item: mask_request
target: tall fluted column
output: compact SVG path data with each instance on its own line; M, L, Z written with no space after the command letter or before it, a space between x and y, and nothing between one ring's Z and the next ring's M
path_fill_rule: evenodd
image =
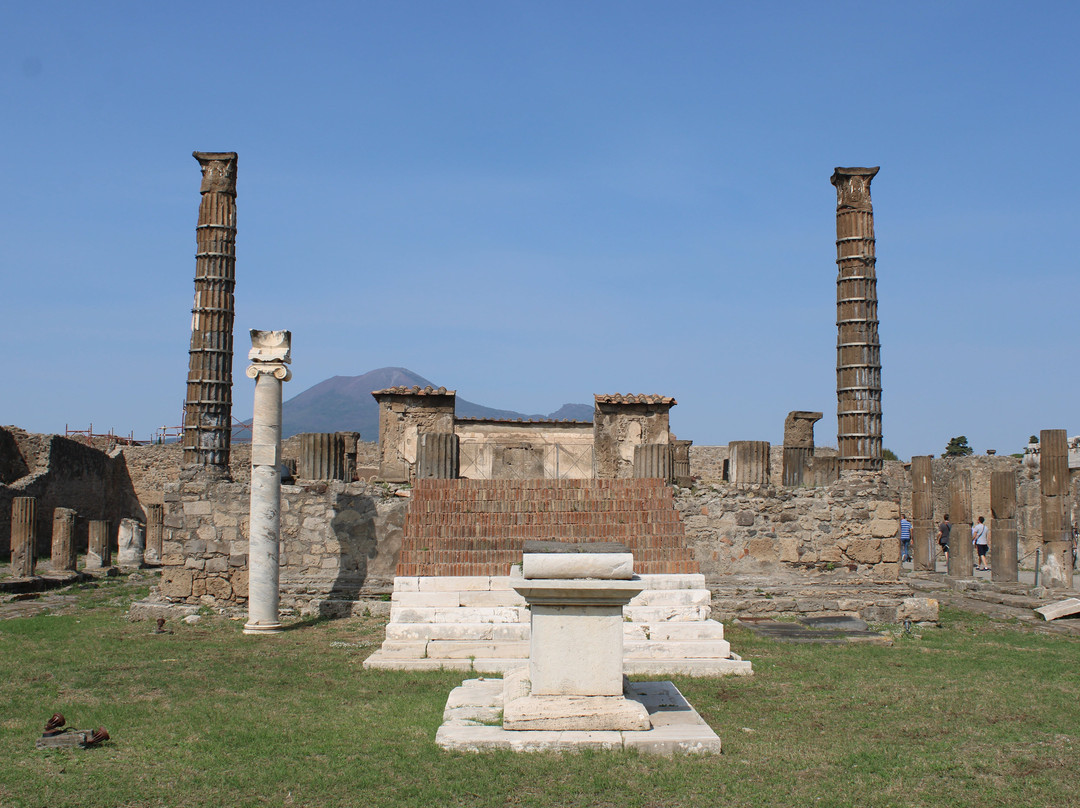
M90 520L88 528L88 550L85 565L85 569L96 569L107 568L111 566L111 549L109 531L110 526L107 520Z
M237 153L194 152L203 174L197 232L196 272L183 441L183 466L187 473L228 479L232 418L231 405L235 268Z
M33 577L36 560L36 499L32 497L16 497L11 500L11 576L16 577Z
M1040 452L1039 469L1041 496L1042 554L1040 581L1045 587L1072 588L1073 568L1071 549L1071 529L1067 517L1067 504L1070 482L1067 435L1064 429L1040 430Z
M914 570L934 570L936 566L936 530L933 511L932 457L928 456L913 456L911 462L913 527L912 544Z
M1016 582L1018 578L1018 537L1016 517L1017 483L1015 471L993 471L991 475L991 520L990 531L992 580L1002 582Z
M875 240L870 185L879 168L837 168L830 180L837 190L837 321L838 331L837 354L838 442L841 470L882 470L882 444L881 369L877 306Z
M146 541L144 559L145 563L155 565L161 565L163 534L163 504L149 504L145 507L146 515Z
M974 554L972 540L972 492L970 471L960 471L955 474L950 486L950 512L952 519L952 527L949 543L948 576L955 578L973 578Z
M247 376L255 380L254 411L252 424L251 479L250 507L248 620L243 629L246 634L273 633L282 630L279 618L279 544L280 532L282 383L292 377L287 365L291 362L291 333L287 331L266 331L250 330L252 347L248 357L253 363L246 369Z

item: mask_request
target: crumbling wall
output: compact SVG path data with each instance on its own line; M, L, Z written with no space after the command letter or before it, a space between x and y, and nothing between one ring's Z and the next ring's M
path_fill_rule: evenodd
M779 569L819 568L824 569L846 568L853 573L873 580L896 580L899 575L899 551L898 528L900 491L882 475L869 472L848 472L836 483L820 488L778 488L771 486L744 486L712 482L678 492L676 504L686 525L687 540L708 580L736 573L760 574Z
M307 607L322 600L351 602L363 594L390 590L392 586L408 499L396 496L388 487L332 481L303 485L282 485L280 580L283 607ZM165 489L161 595L171 601L220 606L245 605L248 592L248 533L250 494L249 484L187 481L168 484Z
M114 548L120 519L130 517L142 519L143 515L122 461L94 447L57 435L41 435L8 428L3 430L10 438L3 441L9 452L15 443L29 472L7 484L0 484L0 557L10 554L11 500L16 497L34 497L36 501L36 555L48 555L50 550L53 510L58 507L72 508L78 512L75 535L76 546L85 550L88 541L87 528L89 520L109 520L111 537ZM17 464L8 463L8 468L18 468Z

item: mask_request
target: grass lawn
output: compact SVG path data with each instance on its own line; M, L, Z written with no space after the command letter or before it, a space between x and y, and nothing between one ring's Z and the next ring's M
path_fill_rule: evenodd
M120 579L81 592L71 613L0 620L0 807L22 806L603 806L1035 806L1080 806L1080 642L945 610L942 628L921 630L890 647L783 645L737 629L728 630L734 649L755 663L753 678L679 679L675 682L723 740L724 755L705 758L652 758L629 753L537 754L441 752L433 743L447 694L464 677L459 673L364 672L360 663L381 641L383 621L371 618L303 623L275 637L244 637L240 622L206 616L197 625L171 624L173 635L151 635L152 624L128 622L125 607L140 589ZM52 712L62 711L73 728L107 727L113 739L95 750L36 751L33 743Z

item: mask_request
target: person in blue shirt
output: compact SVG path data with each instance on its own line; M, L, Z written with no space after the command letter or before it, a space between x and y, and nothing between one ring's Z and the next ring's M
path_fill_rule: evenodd
M900 536L902 553L901 560L903 562L912 560L911 551L911 536L912 524L902 512L900 520Z

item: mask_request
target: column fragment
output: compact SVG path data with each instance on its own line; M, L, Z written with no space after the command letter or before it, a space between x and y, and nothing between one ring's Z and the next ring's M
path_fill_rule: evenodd
M287 365L291 362L291 333L287 331L250 331L252 346L249 357L252 363L246 371L248 377L255 380L254 411L252 425L251 480L250 504L248 620L243 629L246 634L276 633L282 629L279 619L279 546L280 536L282 383L292 377Z
M99 569L111 566L111 549L109 535L109 522L105 520L91 520L88 527L89 541L85 569Z
M1015 471L995 471L991 473L990 490L991 514L990 533L992 581L1013 582L1018 581L1018 535L1016 518L1017 481Z
M955 578L973 578L972 513L972 501L971 476L969 471L961 471L956 473L950 485L950 511L952 527L949 544L948 576Z
M882 454L881 369L877 303L875 239L870 184L880 168L837 168L830 180L837 190L837 323L838 331L837 354L838 444L841 470L882 470Z
M54 508L51 550L51 566L54 572L76 572L77 555L75 529L76 525L77 512L71 508Z
M144 557L145 563L152 565L161 565L163 534L163 504L148 504L146 508L146 543Z
M1070 480L1068 464L1068 443L1065 429L1051 429L1040 431L1040 455L1039 466L1041 501L1042 535L1042 556L1040 574L1040 581L1045 587L1072 588L1073 568L1071 549L1071 530L1067 517L1067 508Z
M32 497L14 497L11 502L11 576L16 577L30 577L34 575L36 556L36 499Z
M913 564L916 570L933 571L936 566L936 528L934 520L933 505L932 458L928 456L914 456L911 463L913 526L912 542Z
M196 272L183 437L183 466L188 474L216 478L228 478L231 437L231 409L235 268L237 153L193 152L202 170L201 198L197 227Z

